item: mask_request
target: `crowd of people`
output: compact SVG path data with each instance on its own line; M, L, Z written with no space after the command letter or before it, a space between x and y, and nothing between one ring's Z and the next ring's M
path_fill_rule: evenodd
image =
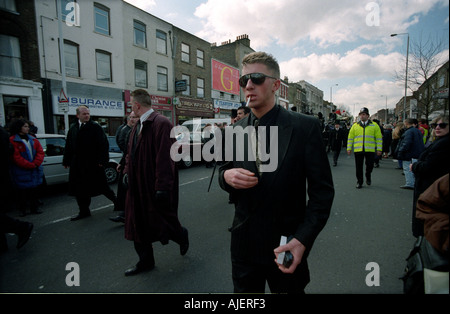
M231 251L232 277L235 292L246 293L264 292L266 281L273 293L302 293L310 280L307 259L316 238L328 221L335 193L331 169L326 149L333 151L333 167L337 166L341 148L345 147L347 154L354 153L357 190L372 183L372 173L381 158L394 158L403 171L406 183L401 188L414 190L412 201L412 230L415 237L428 236L431 244L448 256L448 207L449 141L449 122L447 116L438 116L429 125L410 118L392 127L371 120L368 108L360 108L359 121L347 127L336 120L326 131L328 140L325 145L319 119L284 109L275 103L275 92L280 88L279 65L274 57L264 52L254 52L244 57L239 83L249 104L238 109L232 127L251 127L252 131L245 134L245 140L252 148L245 151L244 159L227 160L221 163L218 180L220 187L228 193L235 207L235 215L231 229ZM119 166L120 179L117 194L108 186L103 166L108 160L108 143L103 129L90 119L90 109L85 106L78 107L76 112L77 120L68 131L63 163L69 170L69 194L75 197L80 212L70 220L77 221L91 216L89 205L93 196L104 195L113 202L118 215L110 220L124 223L125 238L133 242L138 258L137 264L126 270L124 275L129 276L152 270L155 266L153 243L160 242L164 245L172 241L178 244L182 256L187 253L189 246L188 230L178 220L179 187L177 166L170 156L170 151L175 139L170 136L173 126L169 120L152 109L150 94L139 88L131 93L132 112L117 133L118 143L124 154ZM34 214L40 213L37 189L42 183L44 151L38 140L30 134L30 123L19 119L10 129L10 135L2 128L2 180L8 177L19 196L19 209L23 216L29 211ZM0 223L2 235L1 250L7 249L4 233L17 233L19 249L29 238L33 225L10 217L2 212ZM262 160L258 147L261 138L271 142L270 126L278 127L277 166L275 170L267 170L271 160ZM233 138L233 149L239 144Z

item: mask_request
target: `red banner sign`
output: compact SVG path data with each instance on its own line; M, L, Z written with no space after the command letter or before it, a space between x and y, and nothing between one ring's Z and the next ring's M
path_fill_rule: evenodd
M240 75L239 69L229 66L220 62L216 60L212 59L212 89L217 90L224 92L229 93L236 95L240 95L240 88L238 83Z

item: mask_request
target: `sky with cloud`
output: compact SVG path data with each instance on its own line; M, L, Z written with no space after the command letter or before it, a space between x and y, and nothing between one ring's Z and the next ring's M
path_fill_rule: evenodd
M405 61L407 36L390 37L392 33L409 33L411 44L420 40L431 36L434 41L443 41L443 46L438 56L442 63L449 59L449 0L386 0L370 1L348 0L280 0L274 1L262 0L126 0L126 1L182 29L210 42L220 43L227 40L235 40L238 35L249 34L252 49L266 51L274 55L280 63L282 78L286 76L291 81L305 80L321 89L324 93L324 99L329 101L332 92L332 101L338 106L344 106L351 111L365 105L373 112L385 107L387 95L389 109L393 108L404 94L404 83L394 80L395 72L405 71Z

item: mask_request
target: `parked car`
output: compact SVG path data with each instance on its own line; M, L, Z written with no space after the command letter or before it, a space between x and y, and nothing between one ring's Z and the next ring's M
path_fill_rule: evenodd
M118 145L116 141L116 137L114 136L107 136L109 144L109 150L110 152L121 153L120 147Z
M203 160L202 156L197 156L193 156L194 151L201 153L204 145L206 141L203 137L203 131L206 125L209 124L213 125L216 123L222 123L226 122L229 126L232 118L223 118L219 119L199 119L187 120L181 125L186 128L189 132L189 139L184 137L188 135L186 131L186 133L181 133L177 134L176 138L177 142L175 143L179 146L178 150L180 154L183 147L187 146L190 151L190 155L186 155L177 163L183 168L187 168L191 167L194 163L194 161L198 161L198 157L199 157Z
M43 164L45 181L47 185L59 184L68 182L69 178L69 169L65 169L62 163L66 141L64 135L56 134L37 134L36 136L43 148L45 155ZM110 152L109 155L110 158L108 163L105 167L105 173L107 178L107 182L111 184L116 182L118 178L118 173L116 168L120 161L122 154L120 153Z

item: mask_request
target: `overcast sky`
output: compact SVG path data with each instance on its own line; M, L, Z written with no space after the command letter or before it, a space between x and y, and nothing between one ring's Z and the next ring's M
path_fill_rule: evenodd
M274 55L280 63L282 79L286 76L292 81L305 80L321 89L324 93L324 99L330 101L330 90L332 86L332 100L338 107L344 105L352 112L365 105L373 113L385 107L387 95L389 108L393 108L404 94L404 83L394 81L395 70L405 71L405 61L407 36L390 37L391 33L409 33L411 43L430 36L436 41L444 41L444 47L439 56L443 63L449 59L449 0L391 0L387 1L333 0L275 0L125 0L128 2L182 29L210 42L220 43L230 39L234 41L238 35L249 34L252 49L265 51Z

